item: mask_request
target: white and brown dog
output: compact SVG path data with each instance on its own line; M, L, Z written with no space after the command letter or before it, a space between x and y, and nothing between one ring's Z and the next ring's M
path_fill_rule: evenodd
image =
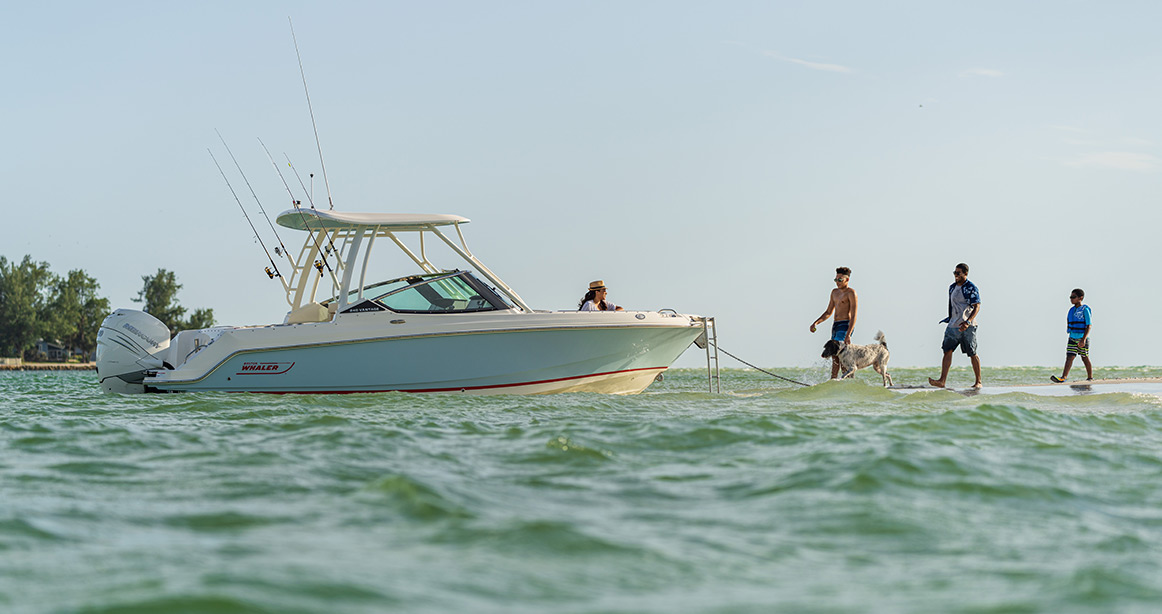
M879 343L870 345L845 344L834 340L829 340L824 347L822 358L835 358L839 363L843 371L842 379L851 378L856 370L870 366L883 377L884 387L892 385L892 380L887 371L887 365L890 356L884 334L880 330L873 339Z

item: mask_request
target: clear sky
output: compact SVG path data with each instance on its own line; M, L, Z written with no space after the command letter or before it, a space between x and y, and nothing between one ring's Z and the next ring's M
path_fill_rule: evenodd
M473 219L465 229L473 251L536 308L573 309L591 279L605 279L615 302L641 309L669 308L718 317L721 347L763 366L816 365L826 334L806 331L824 309L836 266L851 266L861 305L854 341L869 344L877 329L886 332L896 366L938 366L948 284L955 263L965 261L983 294L979 349L985 365L1061 365L1069 290L1081 286L1094 313L1094 364L1162 365L1152 343L1161 298L1157 273L1162 177L1162 5L1154 2L408 2L4 3L0 15L0 108L4 121L0 176L9 199L0 255L48 261L57 273L81 267L97 279L114 306L132 306L143 276L164 267L177 273L186 307L212 307L222 325L280 322L287 308L280 287L261 271L268 263L206 151L212 148L267 241L273 237L213 132L221 130L270 214L286 209L288 197L255 137L308 173L320 170L287 17L295 21L336 210L453 213ZM702 356L691 350L678 365L697 366Z

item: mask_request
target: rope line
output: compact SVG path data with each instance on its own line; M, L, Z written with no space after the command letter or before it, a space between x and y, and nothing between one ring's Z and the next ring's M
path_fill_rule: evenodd
M806 387L810 387L810 384L803 383L792 379L787 378L765 370L754 365L738 357L722 348L720 345L715 345L716 348L723 353L740 362L756 370L773 377Z

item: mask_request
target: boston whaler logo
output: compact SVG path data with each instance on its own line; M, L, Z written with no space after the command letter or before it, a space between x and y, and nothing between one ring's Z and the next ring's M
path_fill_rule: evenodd
M286 373L294 366L295 362L244 362L240 370L236 375L255 374L279 374Z

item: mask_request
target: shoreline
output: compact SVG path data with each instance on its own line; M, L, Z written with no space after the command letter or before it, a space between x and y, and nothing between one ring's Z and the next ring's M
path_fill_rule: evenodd
M92 371L96 370L95 362L89 362L87 363L24 363L20 365L0 365L0 372L7 371Z
M0 372L9 371L93 371L97 369L94 361L85 363L24 363L20 365L6 365L0 364ZM988 369L1043 370L1060 371L1060 365L1053 366L1021 365L998 365L984 367ZM1125 370L1162 369L1162 366L1148 365L1103 365L1100 369L1111 370ZM811 370L819 365L813 366L785 366L769 367L773 369L798 370ZM688 370L705 371L705 366L673 366L668 370ZM907 370L914 370L932 369L931 365L926 366L901 366L896 368ZM737 370L742 371L751 370L747 367L725 367L721 370ZM967 365L954 365L952 370L960 369L964 370L971 368ZM939 370L939 365L935 365L935 369Z

